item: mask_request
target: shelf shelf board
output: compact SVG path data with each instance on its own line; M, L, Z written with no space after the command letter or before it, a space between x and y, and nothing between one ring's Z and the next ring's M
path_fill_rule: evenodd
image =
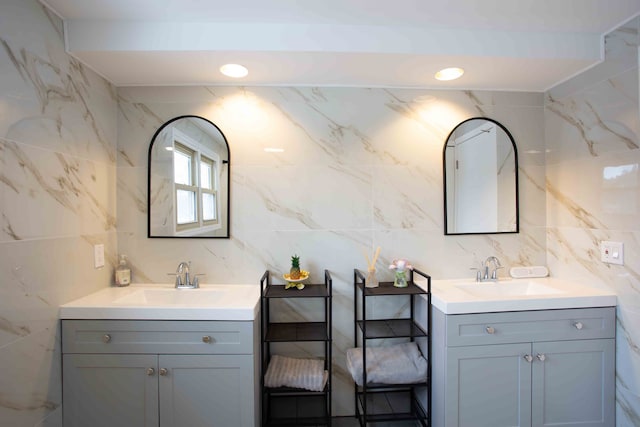
M292 322L290 323L269 323L267 327L267 331L265 339L266 342L290 342L313 341L327 341L329 340L326 322Z
M285 285L269 285L266 289L264 295L265 298L316 298L321 297L328 298L329 296L327 288L324 284L305 284L304 288L300 290L296 288L285 289Z
M393 282L379 282L379 286L374 288L370 288L364 287L362 281L356 284L363 291L365 296L374 296L407 295L426 294L427 292L413 282L408 282L408 287L401 288L393 286Z
M367 393L378 393L392 391L404 391L408 390L412 388L420 387L424 387L428 386L428 382L424 382L407 384L393 384L371 383L367 384L366 391L367 389ZM356 386L357 393L363 393L364 391L363 386Z
M365 339L395 338L408 337L426 337L427 333L414 322L409 319L380 319L376 320L358 320L357 323L361 330L365 330L363 328L364 323L366 322L366 334Z
M322 395L302 395L290 396L284 395L280 396L272 394L268 400L268 415L265 425L271 426L284 425L296 426L311 425L315 426L320 425L328 425L330 421L330 414L328 414L327 397Z
M315 427L319 425L329 425L329 417L314 417L298 418L292 417L290 418L277 418L270 420L266 421L265 427L288 426L313 426Z
M324 391L313 391L299 388L287 387L277 387L273 388L264 386L264 392L270 395L275 396L322 396L329 391L328 386L325 386Z
M389 391L382 393L367 393L366 396L367 407L366 422L392 421L399 420L426 420L427 417L426 412L420 403L412 397L411 391ZM362 418L366 417L361 411L363 407L364 394L358 392L358 402L357 415Z

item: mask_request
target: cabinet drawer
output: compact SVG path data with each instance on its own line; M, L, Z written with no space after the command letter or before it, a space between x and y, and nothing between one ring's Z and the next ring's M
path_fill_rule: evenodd
M447 326L446 333L447 346L479 345L521 342L529 342L609 338L615 338L615 307L555 310L450 315L446 317Z
M64 353L152 353L175 354L253 354L253 323L248 321L244 322L216 321L136 321L123 320L62 320L62 344Z

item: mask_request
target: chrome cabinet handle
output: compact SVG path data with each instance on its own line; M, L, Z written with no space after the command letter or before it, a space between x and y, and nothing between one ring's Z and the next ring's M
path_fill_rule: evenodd
M495 334L495 328L491 326L487 326L486 328L486 332L489 334Z
M168 374L168 370L165 368L160 368L159 373L162 376L166 376Z
M537 354L537 359L543 362L547 359L546 358L545 354Z
M146 374L149 376L153 376L155 373L155 369L150 367L146 369Z
M529 363L532 363L533 359L533 356L528 354L526 355L524 355L524 359Z
M212 337L207 335L202 337L202 342L208 344L213 342L213 341Z
M573 325L576 329L581 330L582 330L584 326L582 322L575 322Z
M103 343L110 343L112 338L110 334L104 334L102 338Z

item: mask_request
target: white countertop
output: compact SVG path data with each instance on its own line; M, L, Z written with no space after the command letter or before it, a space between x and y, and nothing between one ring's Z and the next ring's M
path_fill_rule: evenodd
M502 279L497 282L483 282L477 283L472 279L450 280L440 280L432 279L432 305L446 314L455 314L536 310L617 306L617 297L613 292L590 287L569 281L548 277L529 279ZM426 281L417 281L418 286L426 287Z
M133 284L127 287L110 287L60 306L60 319L120 319L145 320L254 320L258 313L260 294L259 285L234 284L230 285L200 285L200 289L175 289L173 285L145 284Z

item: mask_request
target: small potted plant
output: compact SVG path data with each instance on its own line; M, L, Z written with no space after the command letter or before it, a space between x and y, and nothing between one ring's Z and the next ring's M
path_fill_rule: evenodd
M408 285L406 274L407 270L412 270L413 266L405 259L395 259L389 267L390 269L395 270L394 287L407 287Z

